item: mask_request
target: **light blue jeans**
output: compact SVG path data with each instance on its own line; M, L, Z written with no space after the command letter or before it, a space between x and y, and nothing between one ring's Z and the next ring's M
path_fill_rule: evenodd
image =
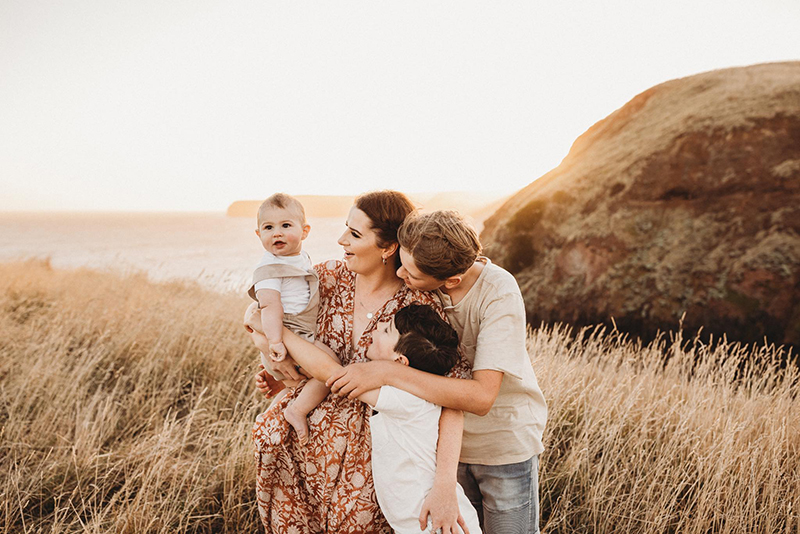
M539 534L538 461L538 455L528 460L518 463L494 466L459 463L457 478L465 493L477 511L481 526L485 534Z

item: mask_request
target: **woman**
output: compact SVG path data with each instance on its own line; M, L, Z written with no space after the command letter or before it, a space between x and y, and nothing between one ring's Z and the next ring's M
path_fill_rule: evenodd
M310 429L307 445L301 446L282 415L285 407L302 387L302 383L258 417L253 432L257 453L257 496L260 515L268 532L289 533L334 532L392 532L378 508L372 481L368 406L358 401L330 395L308 417ZM413 302L435 304L431 294L408 288L395 273L399 266L397 230L414 205L400 192L381 191L358 196L347 220L345 231L338 241L344 248L344 261L332 261L315 267L321 283L317 338L335 352L343 365L367 360L366 355L372 332L379 322L391 318L397 310ZM435 526L442 524L448 532L456 528L455 479L458 451L450 442L454 419L460 429L460 412L443 412L438 455L449 458L439 462L443 480L452 478L452 500L446 483L432 491L428 499ZM294 361L288 358L275 369L291 377L297 377ZM463 359L451 375L467 376L468 364ZM260 372L256 380L262 391L269 391L265 374Z

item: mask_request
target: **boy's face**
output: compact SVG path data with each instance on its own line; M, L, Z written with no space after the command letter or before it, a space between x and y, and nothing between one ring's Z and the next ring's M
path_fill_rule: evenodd
M432 291L443 286L446 282L421 272L415 263L412 255L405 249L401 247L399 253L402 265L397 271L396 275L405 281L406 285L414 289L426 291Z
M396 329L394 323L394 319L379 322L376 328L372 333L372 343L369 347L366 354L369 359L374 361L381 360L396 360L400 356L394 350L400 337L399 333Z
M256 233L259 237L265 250L277 256L294 256L300 253L302 246L302 242L307 236L311 226L307 224L303 225L300 219L292 212L283 208L271 207L263 212Z

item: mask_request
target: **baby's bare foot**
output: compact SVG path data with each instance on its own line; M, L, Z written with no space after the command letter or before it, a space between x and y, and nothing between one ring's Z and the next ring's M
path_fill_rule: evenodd
M307 444L309 431L306 416L295 409L294 405L290 404L284 411L284 417L290 425L294 428L297 433L299 442L303 446Z

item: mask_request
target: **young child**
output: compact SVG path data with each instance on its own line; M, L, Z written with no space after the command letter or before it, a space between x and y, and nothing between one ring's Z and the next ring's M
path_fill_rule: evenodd
M375 490L381 510L395 532L419 534L428 518L420 517L424 500L434 484L436 468L436 455L441 407L389 385L360 394L358 398L374 407L370 423L372 438L372 468ZM381 323L373 333L367 356L372 361L394 361L430 374L444 376L459 359L457 334L430 306L413 304L397 311L393 320ZM341 366L288 331L283 339L294 359L319 380L325 380ZM477 514L461 487L456 485L459 510L470 534L481 534Z
M334 392L351 395L383 385L392 385L439 405L465 411L463 440L457 479L479 513L482 528L489 534L538 533L538 456L543 450L541 439L547 416L547 409L526 349L526 322L523 298L513 275L480 255L481 245L476 232L457 212L438 211L408 218L399 230L401 266L397 274L412 288L438 292L449 320L459 335L464 356L472 363L473 379L453 380L374 362L350 366L327 381Z
M319 299L318 280L313 270L309 255L301 247L310 230L302 204L291 196L281 193L276 193L265 200L259 208L257 233L265 250L264 254L253 275L253 283L247 293L258 303L248 308L246 327L264 334L269 341L269 360L262 351L261 358L262 365L277 380L283 381L288 378L273 368L272 362L282 362L286 356L286 349L282 341L283 325L310 342L314 340ZM327 396L329 389L322 383L312 379L284 411L284 417L296 431L301 444L306 444L308 437L307 414ZM319 347L335 360L333 353L321 343Z

